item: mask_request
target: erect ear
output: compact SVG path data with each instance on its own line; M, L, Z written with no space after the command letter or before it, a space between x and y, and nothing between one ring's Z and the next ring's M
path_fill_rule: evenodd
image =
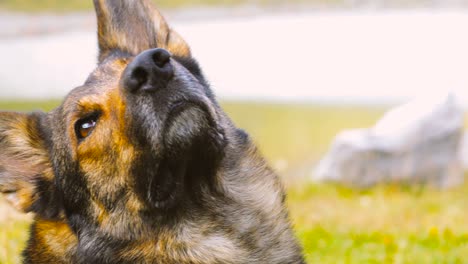
M149 0L94 0L98 24L98 36L100 52L98 61L102 62L109 54L113 50L120 50L131 54L136 55L147 49L158 48L163 48L171 52L174 56L183 57L191 57L190 48L182 38L174 31L169 27L165 20Z
M46 115L43 113L34 113L28 114L4 112L0 112L0 192L4 194L7 200L17 209L24 212L33 212L48 218L52 218L58 216L60 209L59 202L54 185L54 180L53 171L49 157L47 143L47 133L45 130Z

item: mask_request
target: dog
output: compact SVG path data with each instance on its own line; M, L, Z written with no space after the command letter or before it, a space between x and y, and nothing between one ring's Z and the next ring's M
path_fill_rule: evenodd
M60 106L48 113L40 112L24 113L0 112L0 190L9 202L20 211L33 213L34 217L29 239L23 254L23 263L186 263L197 264L224 263L305 263L300 246L294 234L285 204L285 192L279 179L259 153L246 132L237 128L220 107L188 45L167 23L149 0L94 0L98 21L98 39L99 49L98 64L83 85L71 91Z

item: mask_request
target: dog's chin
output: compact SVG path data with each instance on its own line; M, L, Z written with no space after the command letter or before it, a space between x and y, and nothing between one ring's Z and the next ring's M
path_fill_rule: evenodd
M223 131L219 129L215 118L209 110L208 107L198 103L190 102L179 102L172 107L169 115L166 121L163 132L163 157L156 167L158 167L154 175L150 175L146 197L151 206L157 209L171 209L177 207L181 202L184 197L190 196L189 200L194 200L196 193L200 193L195 188L199 187L203 184L209 184L219 162L221 158L225 142Z
M185 152L198 141L208 139L219 140L218 137L223 138L223 132L219 127L217 123L217 118L215 113L210 106L203 102L197 101L180 101L173 104L170 108L170 110L165 122L163 132L163 139L165 150L170 155L176 153Z

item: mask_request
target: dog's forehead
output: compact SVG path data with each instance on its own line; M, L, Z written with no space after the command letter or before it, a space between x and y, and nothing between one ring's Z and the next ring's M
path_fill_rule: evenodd
M66 97L63 103L63 108L67 113L75 111L83 101L94 101L98 103L108 96L105 96L118 89L121 76L131 58L129 57L114 57L116 58L109 59L98 65L96 69L91 73L83 85L72 90Z
M85 86L94 86L105 85L108 83L112 83L119 79L122 73L126 67L133 57L125 56L112 56L98 65L96 69L91 73L85 83Z

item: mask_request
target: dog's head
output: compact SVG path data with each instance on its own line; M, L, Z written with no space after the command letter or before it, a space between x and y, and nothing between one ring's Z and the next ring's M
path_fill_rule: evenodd
M49 113L0 113L0 189L17 208L24 211L31 211L45 218L66 218L72 226L83 221L99 225L116 227L118 221L143 218L149 216L162 219L167 215L182 214L186 209L201 206L208 193L212 196L217 190L216 172L231 138L242 138L243 134L235 129L220 109L186 43L177 33L170 28L149 1L118 1L94 0L98 16L99 64L83 85L71 91L60 107Z

